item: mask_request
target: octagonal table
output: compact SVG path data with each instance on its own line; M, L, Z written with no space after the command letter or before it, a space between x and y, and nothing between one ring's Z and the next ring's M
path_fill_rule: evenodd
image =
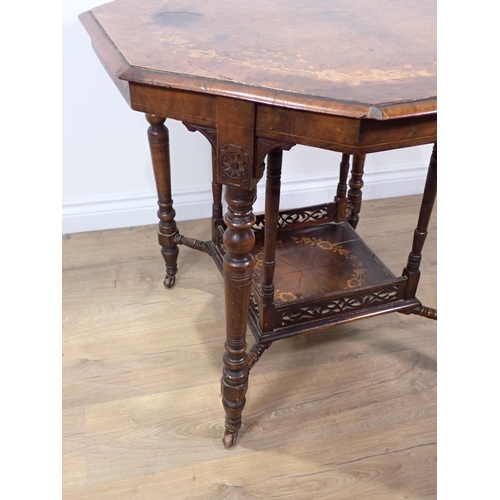
M165 287L174 287L180 244L211 254L224 277L226 316L226 340L223 361L222 394L226 417L224 445L231 448L240 428L250 369L274 340L380 314L398 312L436 319L436 310L422 305L416 296L421 255L436 192L437 145L436 50L436 8L434 0L339 0L335 2L284 0L237 3L226 0L117 0L80 15L99 59L132 109L145 113L149 124L148 134L158 195L159 241L166 266ZM359 218L363 181L363 165L367 153L434 143L419 217L406 267L400 276L395 276L372 252L355 231ZM172 201L168 131L163 123L168 118L182 121L190 131L200 131L212 144L213 196L212 239L206 243L179 233ZM279 209L282 152L298 144L342 152L336 196L330 202L284 211ZM265 213L256 217L252 211L257 184L266 170ZM246 334L247 322L255 336L255 345L247 351ZM228 211L223 217L222 187Z

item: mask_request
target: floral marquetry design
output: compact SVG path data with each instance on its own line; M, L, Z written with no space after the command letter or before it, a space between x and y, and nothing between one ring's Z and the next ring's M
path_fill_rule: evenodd
M291 292L288 291L282 292L280 290L276 289L274 293L274 297L276 301L285 302L289 302L294 301L298 299L296 295Z
M351 258L351 252L343 247L338 243L333 243L319 238L313 237L307 237L303 236L297 237L291 237L295 243L316 246L324 250L333 251L331 252L336 253L349 259Z
M350 288L354 288L362 286L364 281L365 269L361 264L355 264L353 270L353 277L347 281L347 287Z
M325 239L305 236L293 236L291 239L298 245L314 246L324 251L331 252L338 255L347 261L346 264L351 271L350 276L347 277L342 288L348 290L359 288L366 285L366 269L363 264L356 255L339 243L334 243ZM264 267L264 257L265 249L262 248L254 254L254 268L253 272L257 289L261 292ZM299 300L298 296L290 290L280 290L276 289L274 292L274 301L281 303L290 302ZM275 243L278 250L283 247L283 241L279 240Z
M334 243L320 238L300 236L301 237L292 237L292 239L295 243L315 246L323 250L335 253L343 257L347 260L353 261L357 260L357 257L339 243ZM352 262L352 269L353 273L351 278L346 282L346 288L350 289L360 287L364 285L365 275L365 268L361 262Z

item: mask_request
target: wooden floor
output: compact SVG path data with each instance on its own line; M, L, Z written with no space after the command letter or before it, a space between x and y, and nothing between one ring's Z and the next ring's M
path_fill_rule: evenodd
M63 499L310 499L365 499L376 500L436 498L436 323L428 319L394 313L274 343L251 372L243 427L236 447L227 451L221 444L224 417L219 390L224 337L222 279L209 256L181 246L177 283L171 291L163 288L164 267L157 242L155 225L63 236ZM400 274L408 255L421 196L369 201L363 204L358 232L393 272ZM434 215L424 252L419 297L424 304L436 308L436 219ZM179 222L182 234L209 240L209 220Z

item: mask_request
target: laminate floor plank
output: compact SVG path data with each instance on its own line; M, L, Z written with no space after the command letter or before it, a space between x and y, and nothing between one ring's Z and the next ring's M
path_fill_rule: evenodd
M244 446L225 454L216 443L206 444L202 448L212 447L212 460L187 465L179 464L176 468L115 481L91 484L84 488L75 488L68 498L137 498L141 499L162 498L194 499L271 498L339 498L343 499L366 498L386 499L391 498L410 498L415 499L432 498L432 491L435 487L435 425L433 417L354 433L336 435L325 442L329 445L318 447L317 441L274 447L264 451L247 450Z
M421 317L389 314L275 342L252 370L238 446L226 451L221 444L224 417L219 390L225 334L222 278L209 256L181 246L178 279L173 290L163 288L164 264L160 255L154 225L77 234L63 237L63 498L68 499L228 499L249 498L428 499L436 497L436 323ZM420 195L402 198L364 202L358 231L368 245L394 273L399 274L405 265L417 219ZM433 215L424 251L418 295L425 305L436 307L436 219ZM180 222L183 234L204 239L211 237L209 220Z
M98 340L69 345L65 350L64 365L63 404L65 408L141 395L190 387L200 384L200 378L192 375L194 368L205 375L201 380L211 376L217 379L220 375L224 338L221 334L221 328L207 326L203 331L200 326L190 324L191 334L189 338L158 331L125 337L117 344L116 339L104 341ZM253 373L257 375L289 371L290 365L307 368L324 367L340 361L351 360L378 353L396 353L405 349L421 347L435 343L434 335L428 336L421 329L421 318L392 315L378 318L371 322L372 329L368 332L357 323L327 330L316 334L287 339L273 345L263 356ZM402 340L398 342L394 338L393 329L400 329Z
M64 487L84 487L86 484L86 441L85 418L85 407L80 407L62 411L62 452L64 458L62 472L64 479Z

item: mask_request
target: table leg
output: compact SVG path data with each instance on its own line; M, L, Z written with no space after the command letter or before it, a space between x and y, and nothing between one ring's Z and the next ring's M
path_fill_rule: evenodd
M408 277L408 282L405 297L405 299L411 299L415 296L420 276L420 271L419 269L422 256L422 251L427 234L427 230L435 199L437 190L437 144L434 145L429 165L417 227L414 232L412 249L409 255L407 264L403 271L403 276ZM428 317L433 317L433 309L430 313L425 315Z
M213 203L212 206L212 242L217 246L220 238L219 227L224 225L223 218L222 191L222 184L217 182L217 158L215 148L212 146L212 163L213 169L212 192Z
M274 283L275 257L279 209L281 181L282 162L283 152L280 148L276 148L267 154L267 172L266 187L265 210L265 235L264 254L262 294L264 305L271 305L274 301Z
M337 210L335 216L335 222L339 223L345 221L346 217L347 209L347 204L348 200L347 195L347 179L349 167L350 155L343 153L339 171L339 181L337 186L337 190L335 200L337 203Z
M169 136L168 129L164 126L165 118L160 117L150 114L145 114L150 126L148 129L148 137L150 148L158 198L159 209L157 213L160 220L158 227L158 239L161 246L161 252L166 265L166 276L164 282L166 288L174 287L177 270L177 259L179 251L174 237L179 233L175 221L175 212L171 192L171 176L170 167Z
M224 256L223 271L225 289L226 329L227 333L225 347L226 351L223 357L224 366L221 386L223 406L226 414L223 442L226 448L233 446L236 441L237 434L241 426L241 416L245 403L245 396L248 385L248 375L249 371L246 336L249 303L254 262L251 252L255 244L255 237L252 229L255 219L252 208L256 195L256 189L247 190L233 186L226 186L225 199L229 208L224 219L227 226L223 241L227 251Z
M366 154L355 154L353 157L351 176L349 181L348 202L348 206L350 209L350 213L348 220L349 224L355 229L359 221L359 213L361 208L362 198L362 188L364 184L363 179L365 158Z

